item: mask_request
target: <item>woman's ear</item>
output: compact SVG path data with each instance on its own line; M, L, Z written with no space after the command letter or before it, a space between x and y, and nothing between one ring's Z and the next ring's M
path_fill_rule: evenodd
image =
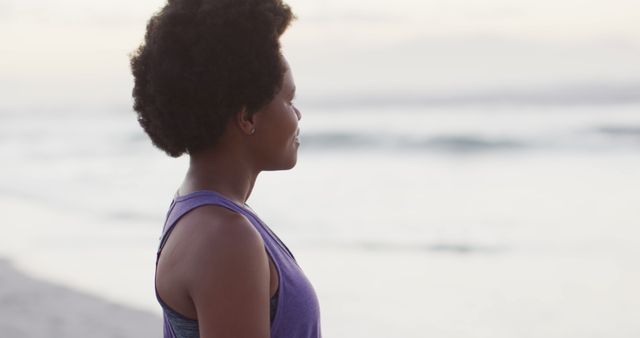
M245 106L243 106L241 110L235 114L236 123L242 132L247 135L251 135L255 133L256 130L255 125L255 114L249 114Z

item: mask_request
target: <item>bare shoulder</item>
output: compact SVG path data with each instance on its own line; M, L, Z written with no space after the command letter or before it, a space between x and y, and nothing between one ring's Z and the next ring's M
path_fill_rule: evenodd
M212 278L219 280L229 275L226 270L234 266L256 266L269 263L264 248L264 243L259 233L246 217L240 214L220 206L207 205L196 208L184 215L175 226L162 251L158 266L158 285L161 292L168 289L183 290L181 295L191 297L192 291L201 286L203 280ZM267 273L266 279L270 278Z
M251 258L264 251L264 243L259 233L246 217L238 213L222 207L213 205L206 205L198 208L187 214L180 220L181 224L176 230L184 248L184 259L202 268L201 264L211 264L221 259L231 263L241 263L227 260L231 258Z
M185 215L180 221L192 231L196 231L205 236L228 235L256 235L260 238L259 234L254 227L246 217L236 212L220 206L214 205L204 205L193 210Z

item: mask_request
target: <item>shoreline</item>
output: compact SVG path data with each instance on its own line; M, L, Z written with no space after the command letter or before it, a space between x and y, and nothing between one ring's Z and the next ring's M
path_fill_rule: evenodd
M32 200L0 192L0 205L2 205L5 219L10 226L7 233L0 240L0 261L9 262L12 269L28 278L46 282L90 295L95 295L114 303L160 316L161 312L153 290L154 263L157 238L157 227L136 220L124 219L115 220L53 206L41 200Z
M0 331L3 337L29 338L60 337L72 338L89 337L95 338L110 337L159 337L162 333L162 324L161 317L153 313L134 309L85 292L77 291L65 286L30 277L14 267L10 261L0 257Z

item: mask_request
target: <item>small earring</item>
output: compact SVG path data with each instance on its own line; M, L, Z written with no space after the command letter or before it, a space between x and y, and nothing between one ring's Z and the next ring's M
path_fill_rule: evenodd
M253 135L255 132L256 131L255 128L252 128L250 132L250 135Z

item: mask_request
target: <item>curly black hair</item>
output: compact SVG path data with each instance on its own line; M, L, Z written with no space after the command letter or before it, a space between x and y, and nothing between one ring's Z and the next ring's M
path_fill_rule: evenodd
M190 154L213 145L217 142L230 118L244 108L251 115L271 101L280 89L286 69L281 56L279 39L294 18L290 8L281 0L168 0L167 4L149 20L144 40L140 47L132 53L130 63L134 78L133 99L138 121L154 145L172 157L178 157L185 153Z

